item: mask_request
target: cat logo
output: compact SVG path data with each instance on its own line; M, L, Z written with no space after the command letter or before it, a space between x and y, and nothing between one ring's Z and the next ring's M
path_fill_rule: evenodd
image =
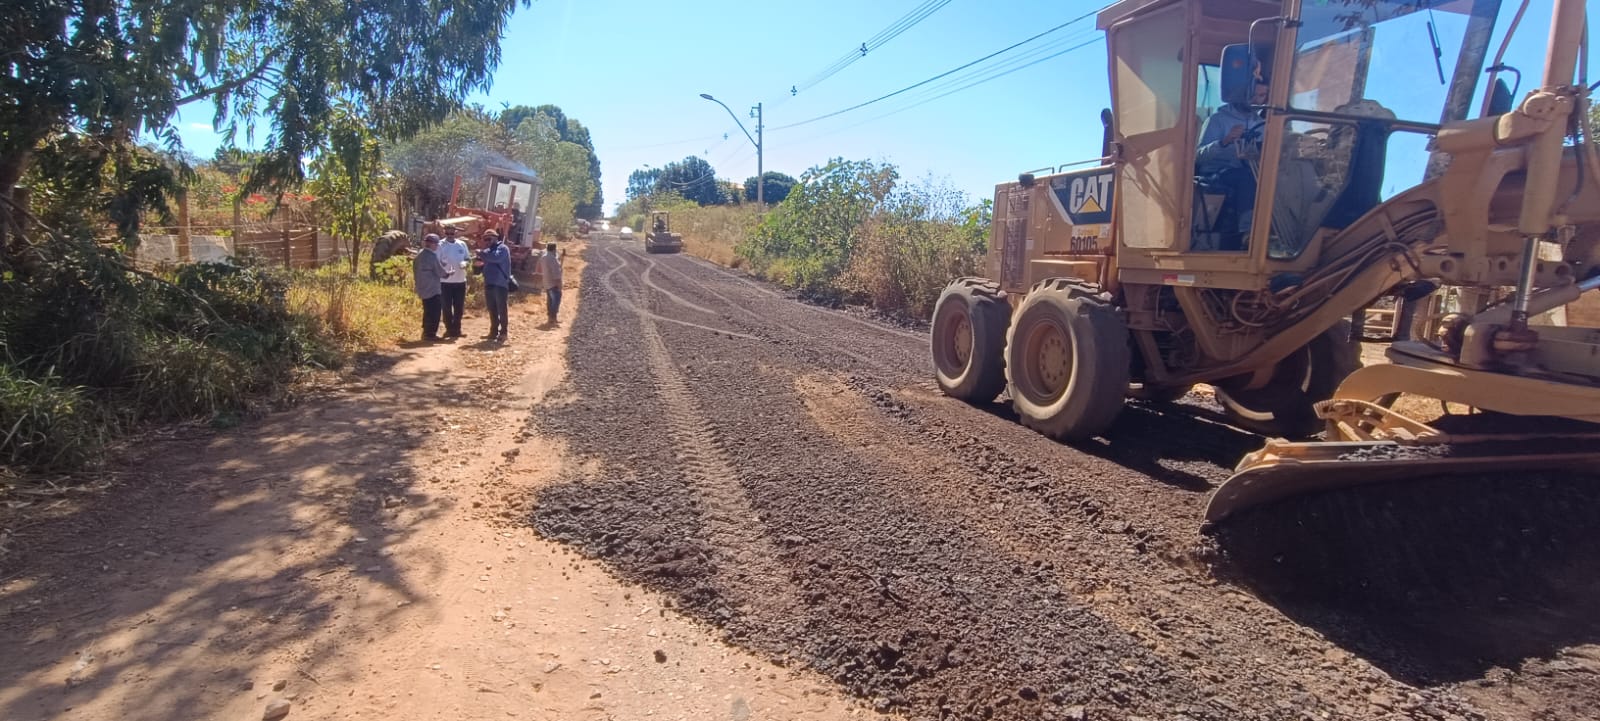
M1062 212L1075 226L1110 223L1115 186L1115 174L1113 168L1097 168L1092 170L1055 177L1051 181L1051 187Z

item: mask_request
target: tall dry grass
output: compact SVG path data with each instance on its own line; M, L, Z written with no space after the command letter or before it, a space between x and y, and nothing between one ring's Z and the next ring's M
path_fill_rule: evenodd
M408 285L391 280L375 280L354 276L341 266L327 266L316 270L296 273L289 283L287 302L290 312L312 324L319 334L337 341L349 350L371 350L392 346L415 335L422 305Z
M737 253L737 248L761 222L761 215L756 205L722 206L691 207L672 210L672 229L684 236L685 252L727 267L740 268L746 260Z

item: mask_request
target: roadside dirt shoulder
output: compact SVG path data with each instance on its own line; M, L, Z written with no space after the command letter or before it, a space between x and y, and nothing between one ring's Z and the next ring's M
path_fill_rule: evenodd
M327 398L223 434L151 438L120 462L113 486L97 494L61 501L26 525L0 518L12 533L9 553L0 558L0 648L8 649L0 675L0 719L73 719L270 718L286 707L290 718L733 718L832 719L867 713L813 676L783 668L719 641L714 633L673 611L671 599L616 580L602 565L540 538L523 523L530 498L562 472L563 447L527 424L532 407L579 400L549 397L566 373L565 330L579 310L582 246L569 250L562 324L545 328L543 300L524 293L513 302L509 344L477 342L487 324L482 310L468 309L468 338L456 344L408 347L367 364L361 377Z

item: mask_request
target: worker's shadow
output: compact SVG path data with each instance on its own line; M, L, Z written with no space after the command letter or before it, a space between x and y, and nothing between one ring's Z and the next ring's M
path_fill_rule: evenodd
M1481 678L1493 668L1522 669L1526 660L1558 657L1564 649L1600 641L1600 475L1526 472L1493 476L1439 476L1389 484L1365 485L1305 496L1249 510L1223 522L1215 533L1220 557L1214 569L1221 578L1249 587L1289 616L1410 685L1427 686ZM1600 672L1600 664L1579 659L1558 662Z

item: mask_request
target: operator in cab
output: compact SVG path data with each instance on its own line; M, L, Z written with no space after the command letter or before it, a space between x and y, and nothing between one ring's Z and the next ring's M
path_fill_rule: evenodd
M1268 98L1268 85L1261 77L1258 65L1249 89L1229 87L1225 77L1222 90L1225 104L1209 117L1202 128L1196 158L1196 176L1203 194L1222 195L1222 206L1216 209L1214 233L1216 240L1207 250L1244 250L1251 228L1258 180L1248 161L1259 160L1260 140L1265 120L1252 108L1264 105Z

